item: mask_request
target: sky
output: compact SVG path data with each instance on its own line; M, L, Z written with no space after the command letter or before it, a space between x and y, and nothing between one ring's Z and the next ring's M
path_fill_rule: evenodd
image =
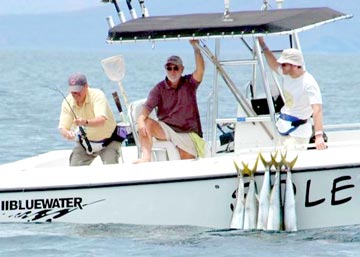
M88 8L97 7L103 5L99 0L14 0L10 1L6 0L0 0L1 6L0 11L0 15L25 14L39 14L61 12L66 12L80 10Z
M99 0L0 0L0 47L14 46L19 47L27 47L32 45L39 47L54 47L58 44L71 47L82 46L81 37L86 39L92 47L99 47L103 46L108 28L105 19L109 15L113 16L114 22L118 21L114 6L110 3L103 3ZM324 49L323 42L327 40L329 50L349 49L350 52L359 51L360 39L354 32L354 28L360 28L360 9L358 5L359 0L284 0L283 8L308 7L320 7L325 6L355 16L350 20L345 22L337 22L325 26L314 35L307 34L312 40L309 49ZM145 4L148 8L150 15L160 15L209 12L222 12L224 8L224 0L145 0ZM264 0L230 0L230 11L250 10L259 9ZM128 19L130 17L125 0L116 0ZM132 4L140 16L140 11L138 0L133 0ZM276 0L268 0L272 8L276 8ZM27 32L21 36L23 40L19 41L19 32ZM87 27L92 27L92 33L83 29ZM334 37L339 39L339 43L334 43ZM58 33L48 33L54 30Z
M0 15L17 14L37 14L61 12L68 12L90 8L98 7L109 4L102 3L101 0L15 0L11 1L7 0L0 0ZM145 0L145 4L149 7L150 10L155 10L154 14L158 13L159 9L170 11L172 9L176 11L186 8L195 11L199 11L204 10L209 11L214 10L218 10L223 7L224 0L171 0ZM283 6L288 7L323 6L329 6L342 11L351 11L359 13L358 0L284 0ZM230 0L230 8L235 9L260 8L262 4L263 0ZM120 6L126 8L125 0L117 0ZM275 9L276 4L275 0L267 0ZM132 1L134 6L139 4L137 0ZM175 5L177 5L177 8L168 8Z

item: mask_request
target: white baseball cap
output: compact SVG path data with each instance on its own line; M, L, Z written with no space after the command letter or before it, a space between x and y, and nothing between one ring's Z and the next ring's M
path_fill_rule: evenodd
M304 60L302 54L299 50L294 48L290 48L290 49L284 49L281 55L277 60L277 62L281 64L286 63L287 63L298 66L303 66L304 64Z

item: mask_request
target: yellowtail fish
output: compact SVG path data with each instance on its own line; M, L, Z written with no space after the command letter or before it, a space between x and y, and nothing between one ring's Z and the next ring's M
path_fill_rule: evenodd
M257 225L258 209L257 195L255 181L254 174L256 171L257 166L259 157L257 158L253 169L251 171L248 166L248 165L243 162L242 162L244 169L244 174L248 174L250 179L249 184L248 192L247 193L245 203L244 224L244 230L247 230L256 229Z
M265 168L264 173L262 185L259 197L258 219L257 224L257 229L262 230L266 230L267 226L269 210L271 187L270 173L271 171L272 161L267 162L264 158L262 154L260 152L259 156Z
M232 229L243 229L244 219L245 202L244 191L244 183L242 171L238 166L236 162L234 160L234 163L238 176L239 181L236 196L236 201L231 220L230 227Z
M282 163L285 165L287 173L286 182L285 193L284 214L284 226L286 231L297 231L297 221L296 212L295 195L292 180L292 173L291 171L294 166L296 161L297 161L298 156L292 161L290 162L286 161L286 154L282 156Z
M280 174L281 166L282 166L280 162L276 162L276 155L274 156L271 154L272 163L275 167L276 169L274 181L274 184L272 188L270 196L269 213L268 217L267 230L273 230L277 231L282 230L282 215L281 194Z

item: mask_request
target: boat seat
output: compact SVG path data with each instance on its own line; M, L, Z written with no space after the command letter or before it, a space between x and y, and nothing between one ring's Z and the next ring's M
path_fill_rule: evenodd
M180 160L180 156L178 151L176 147L172 142L168 141L164 141L153 138L152 161ZM136 144L138 152L138 158L141 158L141 149L137 131L137 119L140 114L142 107L146 100L147 99L142 99L130 103L128 107L128 115L130 123L131 128L133 132L134 140ZM153 119L158 120L154 111L148 116Z
M241 153L241 151L251 148L271 147L274 145L274 141L269 136L266 132L263 126L265 126L270 133L274 133L272 128L271 121L253 122L237 121L235 124L235 138L234 136L235 148L234 146L235 153ZM247 116L240 105L238 105L237 117L245 117ZM264 119L268 115L263 115ZM258 116L261 117L262 115ZM262 127L261 122L263 125Z

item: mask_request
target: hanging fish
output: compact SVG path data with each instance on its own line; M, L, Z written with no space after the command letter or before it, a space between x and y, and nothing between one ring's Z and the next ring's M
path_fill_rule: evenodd
M234 164L238 175L239 180L238 185L236 196L236 201L231 220L230 227L232 229L243 229L244 219L245 200L244 195L244 183L242 169L241 171L237 164L234 160Z
M267 230L273 230L277 231L282 230L282 214L281 193L280 173L281 169L281 162L276 162L276 153L274 157L271 153L271 155L272 163L276 169L274 181L274 184L271 191L270 197L269 212L268 217Z
M297 221L296 212L295 195L292 180L292 173L291 171L295 164L297 160L298 156L292 161L290 162L286 161L286 152L285 155L281 155L282 159L282 162L285 166L287 172L286 183L285 191L284 212L284 226L286 231L297 231Z
M258 219L257 224L257 229L264 230L268 229L267 228L267 224L269 211L270 198L271 188L270 171L271 172L272 161L267 162L264 158L262 154L260 152L259 156L265 168L264 173L262 185L259 197Z
M251 171L248 166L248 165L243 162L242 162L244 169L244 174L248 174L250 179L249 184L248 192L247 193L245 202L244 223L244 230L247 230L256 229L257 225L258 209L257 195L255 181L254 175L256 171L259 158L258 156L257 158L254 167Z

